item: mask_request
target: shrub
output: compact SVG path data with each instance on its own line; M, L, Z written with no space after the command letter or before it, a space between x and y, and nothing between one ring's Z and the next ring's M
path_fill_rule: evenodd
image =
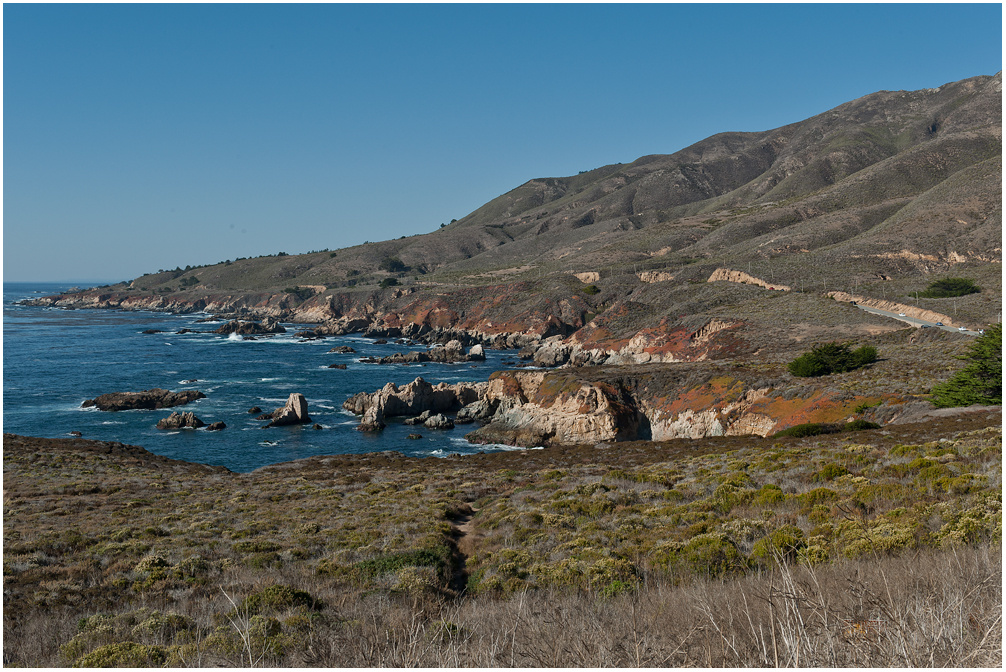
M788 364L788 368L791 374L798 377L813 377L835 373L842 373L856 369L876 361L877 357L876 348L865 345L852 352L847 344L841 344L832 342L813 347L809 353L805 353Z
M826 465L811 478L814 482L829 481L849 473L848 469L840 465L832 464Z
M881 428L881 425L861 419L857 419L843 425L843 431L858 431L876 429Z
M312 288L302 288L298 286L293 288L288 287L283 290L285 293L294 295L298 300L303 301L315 295L315 292Z
M398 257L386 257L380 262L379 267L382 270L393 273L403 272L409 269Z
M582 290L585 294L590 295L594 295L598 294L601 290L594 284L590 284L583 288Z
M306 591L298 590L286 585L275 584L249 596L243 602L241 608L249 614L258 614L267 609L278 611L300 606L316 608L320 606L314 598Z
M166 663L168 656L167 650L164 646L145 645L127 641L100 646L93 651L81 657L74 662L74 667L160 667Z
M1001 323L991 327L972 344L969 353L959 358L969 363L945 383L935 386L932 390L932 403L939 408L966 406L974 404L997 405L1002 403L1002 332Z
M392 278L386 278L380 282L380 286L382 289L385 288L398 285L399 284L396 278L390 277Z
M945 278L934 281L930 284L925 291L917 293L919 297L932 298L944 298L957 297L980 292L981 290L972 280L964 278Z
M805 546L802 530L792 525L788 525L777 530L755 543L751 554L752 558L764 564L770 563L778 559L789 561L795 560L799 551Z
M842 431L833 425L822 423L803 423L805 424L796 425L776 433L772 438L776 438L789 436L796 437L805 437L835 433Z

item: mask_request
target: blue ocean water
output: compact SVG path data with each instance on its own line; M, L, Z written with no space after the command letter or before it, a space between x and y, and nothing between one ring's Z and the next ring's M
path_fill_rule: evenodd
M425 350L425 346L383 345L358 335L303 342L292 335L306 325L285 325L289 333L251 341L213 334L175 334L183 328L211 331L221 323L198 323L206 314L170 315L161 313L102 310L67 310L14 305L19 299L40 297L67 290L69 285L20 283L3 283L3 431L37 437L67 437L71 431L82 431L83 438L135 444L167 457L249 471L265 465L317 455L395 450L411 456L434 457L508 448L469 444L463 437L472 424L443 432L402 425L393 417L384 432L364 434L355 430L359 419L341 408L344 400L360 391L374 392L388 382L404 385L419 376L432 383L485 380L516 353L487 350L485 363L398 365L361 364L359 358L411 350ZM79 408L82 401L108 392L144 390L157 387L171 390L198 389L208 397L171 410L106 412ZM246 412L255 405L268 412L283 405L291 392L305 394L312 419L324 427L315 431L310 425L262 429L265 424ZM192 411L205 422L225 421L227 429L216 432L201 430L158 431L154 424L173 410ZM339 344L354 347L356 354L328 353ZM347 370L328 369L332 363L346 363ZM418 429L422 440L405 438ZM165 333L142 334L152 328Z

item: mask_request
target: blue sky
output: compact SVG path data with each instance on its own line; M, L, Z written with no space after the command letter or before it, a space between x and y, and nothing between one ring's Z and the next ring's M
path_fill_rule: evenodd
M762 131L801 120L873 91L928 88L976 75L993 75L1003 67L1001 5L721 5L48 5L4 4L4 131L3 280L119 281L157 270L285 251L291 254L429 232L534 177L561 176L654 153L671 153L720 131Z

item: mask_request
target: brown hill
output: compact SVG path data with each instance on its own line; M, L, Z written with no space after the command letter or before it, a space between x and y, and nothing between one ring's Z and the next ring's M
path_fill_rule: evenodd
M757 331L778 326L778 315L807 315L809 322L830 311L790 295L776 296L769 309L761 297L769 295L737 285L714 291L704 285L716 268L743 270L755 278L804 292L846 291L886 299L925 289L930 274L966 274L986 290L951 304L934 300L924 307L975 326L993 321L999 311L1002 208L1001 73L947 84L935 89L873 93L796 124L760 133L720 133L671 155L652 155L568 177L533 179L433 233L329 251L234 260L212 266L164 271L62 301L64 305L108 305L167 310L238 310L301 321L318 321L352 315L377 321L390 311L396 319L415 314L414 305L449 304L454 326L492 332L490 323L543 333L550 316L562 324L555 333L570 334L611 308L635 307L617 321L622 332L631 333L661 320L743 317ZM600 289L596 296L583 296L579 275ZM897 326L886 318L870 317L884 329ZM399 284L398 288L378 288L380 282Z

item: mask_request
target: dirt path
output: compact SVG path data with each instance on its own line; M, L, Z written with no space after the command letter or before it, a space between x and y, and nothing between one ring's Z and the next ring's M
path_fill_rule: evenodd
M459 596L465 592L467 586L468 574L466 567L466 562L474 547L474 530L473 519L475 514L478 510L469 506L467 512L461 512L451 520L451 536L454 543L454 568L450 584L450 588Z

